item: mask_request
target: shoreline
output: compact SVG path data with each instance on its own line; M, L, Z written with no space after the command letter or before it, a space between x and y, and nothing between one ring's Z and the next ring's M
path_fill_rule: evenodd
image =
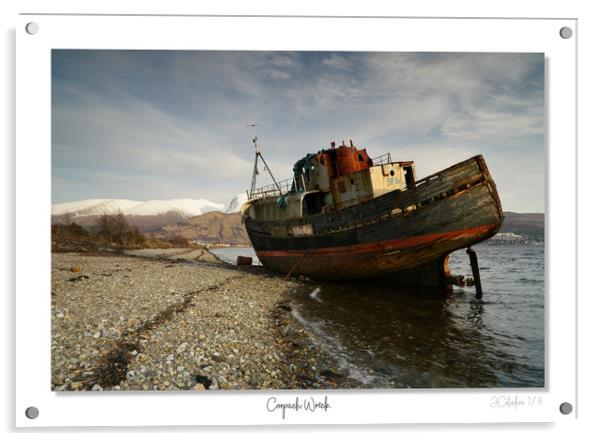
M332 368L335 364L313 344L307 330L291 316L290 296L293 291L310 289L307 282L277 276L260 267L237 267L223 262L207 250L191 249L169 249L165 250L137 250L135 254L52 253L52 391L98 390L151 390L276 389L335 388L344 386L344 378Z

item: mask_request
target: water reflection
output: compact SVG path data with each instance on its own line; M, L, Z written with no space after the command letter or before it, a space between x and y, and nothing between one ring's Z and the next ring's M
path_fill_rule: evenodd
M477 327L483 326L483 317L485 312L484 305L484 301L476 299L470 302L470 308L471 310L467 317L468 321L472 323Z
M305 292L296 293L292 299L293 313L301 323L309 329L317 342L336 358L340 368L366 387L544 387L545 295L544 245L514 246L480 244L474 247L478 252L484 295L482 300L476 300L473 288L458 291L447 297L436 293L404 289L391 285L381 286L353 283L322 283ZM451 254L450 266L453 274L471 276L471 270L465 250ZM223 258L254 254L252 249L226 249Z
M329 283L321 285L309 293L298 293L293 301L299 317L312 331L319 343L339 360L339 368L369 387L484 387L499 385L499 381L487 355L493 339L486 333L480 332L487 306L482 302L473 302L461 294L447 297L434 293L394 289L387 287ZM506 362L513 364L513 356L505 357Z

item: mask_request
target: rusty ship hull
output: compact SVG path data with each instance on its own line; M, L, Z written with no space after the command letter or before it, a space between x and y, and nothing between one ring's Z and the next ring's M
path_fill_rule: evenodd
M376 279L450 290L453 280L447 265L450 253L456 250L469 247L492 236L499 231L503 218L502 208L498 194L483 157L479 155L415 182L409 189L392 191L356 205L330 212L310 215L280 223L258 221L249 216L243 216L246 228L257 255L264 266L279 273L306 276L313 279Z

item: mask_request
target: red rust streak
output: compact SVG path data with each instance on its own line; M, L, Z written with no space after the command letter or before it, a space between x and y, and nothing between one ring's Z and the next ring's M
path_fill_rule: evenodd
M486 233L495 228L495 224L486 225L442 233L436 233L399 239L362 244L337 247L322 248L311 250L271 250L257 251L256 254L261 257L266 256L284 257L287 256L298 256L306 254L337 254L355 252L361 253L382 250L391 250L403 248L413 247L426 244L430 242L443 239L448 240Z

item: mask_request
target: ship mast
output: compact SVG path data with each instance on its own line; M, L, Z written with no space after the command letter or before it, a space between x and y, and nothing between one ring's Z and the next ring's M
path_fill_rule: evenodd
M255 156L253 170L251 185L249 196L250 198L255 193L256 187L256 177L259 173L257 166L258 162L260 158L264 165L280 194L282 194L281 188L278 183L275 179L261 152L258 142L258 138L255 131L255 135L252 140L255 150ZM260 124L254 123L252 124L248 124L247 127L252 127L256 132L256 128Z
M256 186L256 177L259 173L258 168L257 170L258 157L261 155L257 141L257 136L253 137L253 141L255 148L255 155L253 169L252 178L249 197L250 197L254 194Z

